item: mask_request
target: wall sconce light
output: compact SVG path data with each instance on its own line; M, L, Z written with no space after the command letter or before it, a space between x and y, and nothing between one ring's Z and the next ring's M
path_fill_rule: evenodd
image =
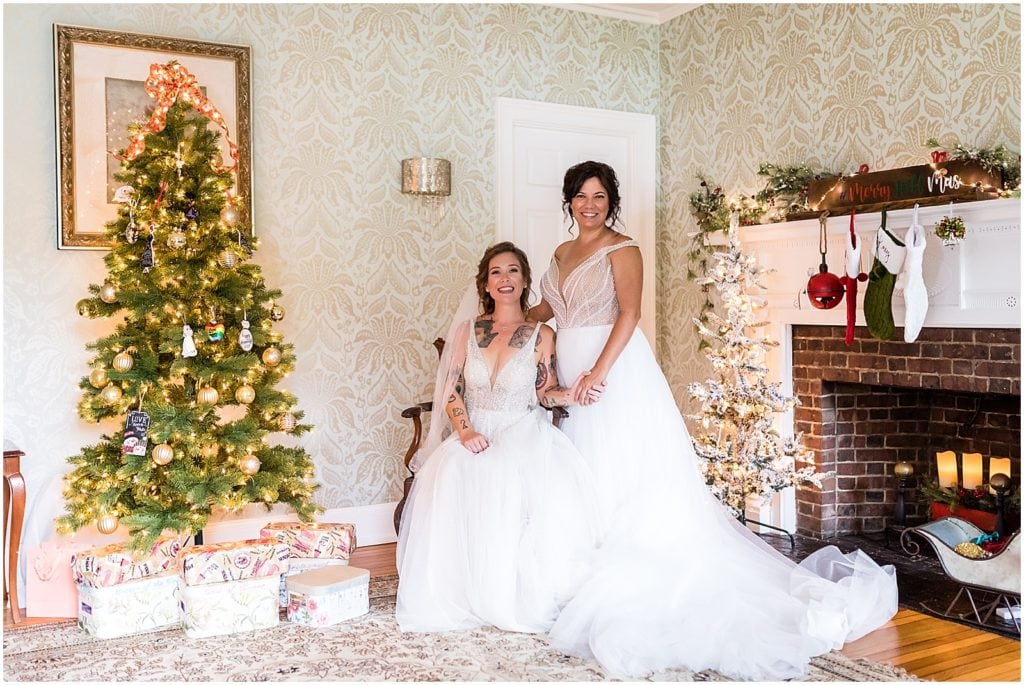
M894 472L898 479L898 483L897 498L894 518L896 526L902 528L906 526L906 512L905 491L908 485L908 479L914 474L914 469L912 463L901 461L894 466Z
M448 160L440 158L418 157L402 160L402 193L420 196L424 213L435 226L443 218L445 211L445 197L449 196L451 191L451 165Z

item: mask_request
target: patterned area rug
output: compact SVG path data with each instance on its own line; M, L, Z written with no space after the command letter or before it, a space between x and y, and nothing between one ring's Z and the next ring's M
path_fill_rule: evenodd
M423 681L600 681L609 679L596 662L562 654L548 646L543 637L484 628L456 633L401 634L393 617L397 579L396 575L370 581L371 610L368 614L336 626L315 629L284 622L272 629L212 638L189 639L179 629L157 631L111 640L92 639L72 621L7 630L3 636L3 673L5 681ZM835 652L814 659L803 681L830 682L899 681L918 680L901 669L864 660L853 660ZM647 678L653 681L728 681L718 673L671 670Z

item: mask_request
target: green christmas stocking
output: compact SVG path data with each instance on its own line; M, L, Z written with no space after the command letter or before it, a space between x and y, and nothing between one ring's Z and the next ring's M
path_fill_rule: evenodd
M901 268L906 254L905 245L886 229L886 211L882 209L881 224L876 236L873 262L863 303L864 316L870 333L875 339L890 340L895 335L895 326L892 311L892 295L897 275Z

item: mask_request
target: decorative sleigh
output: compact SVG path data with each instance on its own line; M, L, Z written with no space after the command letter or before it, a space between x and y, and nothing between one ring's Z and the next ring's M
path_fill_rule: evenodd
M921 547L910 535L915 534L925 539L933 547L946 575L960 585L960 590L944 611L923 604L927 610L937 615L1004 631L1016 629L1016 633L1020 635L1021 567L1021 539L1019 531L1010 536L1006 545L997 553L986 558L972 559L953 551L957 545L983 535L984 531L968 521L954 517L945 517L902 531L901 544L908 554L918 555Z

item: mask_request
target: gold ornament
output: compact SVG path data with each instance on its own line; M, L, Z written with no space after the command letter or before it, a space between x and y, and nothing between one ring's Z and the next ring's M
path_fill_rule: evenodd
M239 461L239 468L245 475L253 475L259 471L261 466L260 460L253 453L249 453Z
M106 303L111 304L117 301L117 292L114 286L110 283L106 283L99 289L99 296L102 301Z
M220 217L223 222L229 226L232 226L236 224L240 221L240 215L237 209L233 205L228 204L221 210Z
M187 243L187 237L185 233L179 229L174 229L169 235L166 243L169 248L176 249L182 249Z
M277 365L281 361L282 355L280 350L275 347L270 347L265 349L262 355L262 359L265 364L272 367Z
M89 381L92 386L96 388L104 387L108 382L108 378L106 370L101 368L97 368L92 370L89 375Z
M211 386L204 386L197 392L197 402L205 404L216 404L219 399L219 394L217 390Z
M212 443L201 445L200 452L201 456L206 459L211 459L217 456L220 448L218 443L214 442Z
M120 387L110 382L100 393L103 400L110 404L114 404L121 400L122 396L122 391Z
M279 419L279 425L282 430L286 432L290 432L296 427L296 419L291 413L285 413Z
M82 299L76 304L76 308L80 316L88 318L92 316L94 311L92 301L89 299Z
M985 555L985 551L980 546L972 542L966 541L958 544L953 548L956 553L971 559L977 559L981 558Z
M285 313L284 308L277 304L274 304L271 308L269 314L269 318L274 321L280 321L284 319Z
M256 395L254 389L248 385L242 385L236 389L235 397L238 402L244 404L248 404L254 401Z
M164 443L155 446L152 451L152 458L155 463L162 466L167 464L173 459L174 455L173 448L168 444Z
M106 535L112 534L117 528L119 524L118 518L110 514L106 514L97 519L96 526L99 532Z
M115 370L121 372L129 371L133 366L134 362L133 358L129 352L125 351L118 354L113 358L112 365Z
M238 257L236 253L229 249L225 249L218 257L218 262L220 266L226 269L231 269L238 263Z

